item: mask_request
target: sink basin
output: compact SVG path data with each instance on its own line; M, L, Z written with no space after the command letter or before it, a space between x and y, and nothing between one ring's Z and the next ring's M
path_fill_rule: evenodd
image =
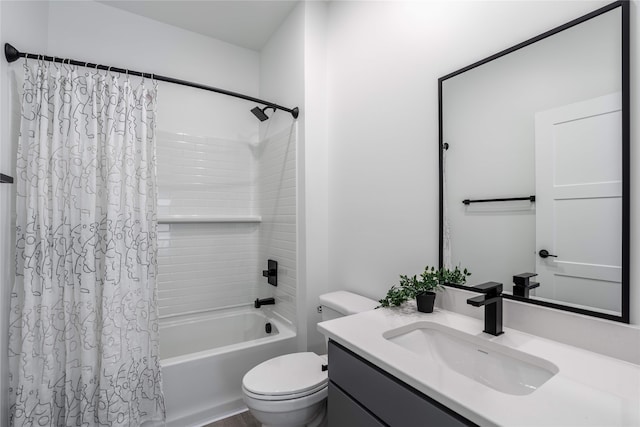
M560 371L553 363L532 355L435 323L423 321L414 323L395 329L387 331L382 335L385 339L425 358L425 363L439 364L444 369L449 370L504 393L514 395L526 395L533 392Z

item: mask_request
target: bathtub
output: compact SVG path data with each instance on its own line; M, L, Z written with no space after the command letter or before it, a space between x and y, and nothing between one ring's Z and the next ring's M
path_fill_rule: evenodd
M296 351L295 333L290 323L268 309L256 309L252 307L242 307L201 314L184 316L160 320L160 348L167 419L166 427L191 427L200 426L246 409L242 400L241 383L243 375L254 366L270 358ZM271 324L271 334L265 331L266 322Z

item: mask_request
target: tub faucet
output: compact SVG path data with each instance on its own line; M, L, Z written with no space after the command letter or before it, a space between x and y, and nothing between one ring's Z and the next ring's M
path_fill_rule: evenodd
M263 305L274 305L275 303L275 299L273 298L267 298L261 299L257 298L254 303L254 307L256 308L260 308Z

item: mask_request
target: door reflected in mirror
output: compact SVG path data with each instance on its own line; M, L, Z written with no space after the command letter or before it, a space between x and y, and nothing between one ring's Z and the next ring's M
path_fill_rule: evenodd
M441 264L448 267L463 265L471 270L473 283L496 281L504 284L505 293L516 293L513 298L611 319L628 322L628 239L628 149L629 144L628 101L628 61L623 61L623 54L628 47L627 6L618 2L514 48L472 65L440 79L441 147L449 146L441 155Z

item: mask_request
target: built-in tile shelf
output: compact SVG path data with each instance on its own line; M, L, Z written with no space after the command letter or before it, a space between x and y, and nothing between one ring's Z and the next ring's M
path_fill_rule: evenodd
M158 223L260 223L262 220L261 216L257 215L236 215L226 216L204 215L158 215Z

